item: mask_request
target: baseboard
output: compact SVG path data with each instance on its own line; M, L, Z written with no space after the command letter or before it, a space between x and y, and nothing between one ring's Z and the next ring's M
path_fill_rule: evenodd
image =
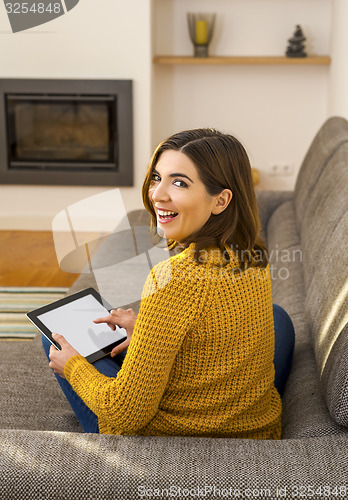
M32 215L12 216L0 215L0 230L8 230L47 231L52 231L52 217L47 215Z

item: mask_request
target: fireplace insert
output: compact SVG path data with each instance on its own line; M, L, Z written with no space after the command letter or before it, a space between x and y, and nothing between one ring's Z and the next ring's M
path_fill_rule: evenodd
M132 82L128 80L61 80L1 79L0 87L0 182L10 184L33 184L130 186L133 182L132 98Z

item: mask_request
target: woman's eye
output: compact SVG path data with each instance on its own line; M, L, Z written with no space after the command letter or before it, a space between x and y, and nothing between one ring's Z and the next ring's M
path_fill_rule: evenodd
M160 180L160 176L157 174L153 173L152 176L152 181L154 181L159 182Z
M178 180L174 181L174 184L178 186L179 187L188 187L187 183L181 180Z

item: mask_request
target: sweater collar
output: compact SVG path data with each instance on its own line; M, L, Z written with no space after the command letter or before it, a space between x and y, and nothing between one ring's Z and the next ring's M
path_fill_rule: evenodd
M222 265L226 263L225 257L229 256L230 261L235 262L237 259L235 254L231 248L226 245L224 253L217 247L211 247L200 251L199 259L199 263L205 264L210 263L216 265ZM195 252L196 244L193 242L181 252L182 258L187 257L191 260L195 260Z

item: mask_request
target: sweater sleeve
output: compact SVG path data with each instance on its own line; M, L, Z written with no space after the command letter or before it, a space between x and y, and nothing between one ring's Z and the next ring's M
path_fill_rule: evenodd
M156 266L151 272L144 286L140 308L129 347L121 369L116 378L110 378L101 374L81 356L74 356L66 364L64 374L72 387L92 411L97 415L101 432L108 432L118 434L141 434L141 429L146 426L158 411L160 401L165 390L175 358L187 333L200 315L207 291L207 280L199 279L187 266L186 259L182 259L175 267L170 260Z

